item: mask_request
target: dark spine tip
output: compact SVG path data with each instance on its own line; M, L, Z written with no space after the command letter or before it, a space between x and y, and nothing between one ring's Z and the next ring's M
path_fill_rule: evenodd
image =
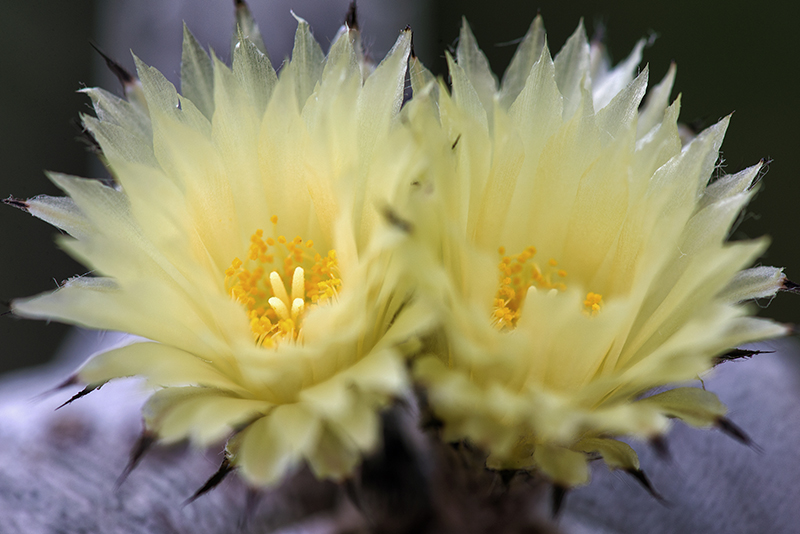
M35 397L35 400L39 400L47 397L57 392L80 383L79 378L77 374L74 374L54 387L44 391Z
M518 471L513 469L503 469L496 471L504 488L508 488Z
M784 278L780 291L788 292L791 293L800 294L800 284L795 283L791 281L786 278Z
M763 450L739 427L726 417L719 417L715 423L716 427L725 434L739 442L759 452L763 452Z
M667 461L671 461L671 454L669 449L667 443L666 439L662 436L655 436L649 440L650 445L658 456L663 460Z
M89 43L92 47L104 60L109 69L117 78L125 91L129 85L130 85L136 81L135 77L127 70L107 55L96 45L91 41Z
M137 440L130 452L128 463L118 478L115 484L115 490L118 490L138 464L146 453L156 441L157 437L152 433L145 429Z
M234 0L234 6L237 17L241 15L248 16L250 12L249 6L245 0Z
M8 196L10 197L3 199L3 203L17 208L27 212L30 208L29 204L25 201Z
M454 141L451 146L451 150L455 150L461 138L461 134L459 134Z
M749 358L755 355L774 353L774 351L751 350L736 348L716 357L716 362L717 364L728 361Z
M568 490L566 487L556 484L552 485L551 500L551 514L554 519L558 517L563 508L565 500Z
M79 133L76 138L80 142L84 144L87 150L94 154L102 156L102 148L99 142L92 133L79 122L76 120L74 123L75 127L78 129Z
M666 499L661 494L657 492L649 479L641 469L626 469L625 472L627 473L639 482L644 489L654 498L663 504L667 504Z
M225 456L218 470L206 481L204 485L200 488L190 497L183 503L183 506L190 504L203 495L218 486L235 468L230 462L228 457Z
M74 395L68 400L55 409L58 410L70 404L74 401L87 395L92 392L101 388L103 384L92 384L88 385L82 390Z
M344 20L344 24L348 26L349 29L357 30L359 29L357 13L357 4L355 0L353 0L350 4L346 15Z
M591 40L592 44L601 45L606 42L607 33L606 24L601 20L596 20L595 25L594 32Z

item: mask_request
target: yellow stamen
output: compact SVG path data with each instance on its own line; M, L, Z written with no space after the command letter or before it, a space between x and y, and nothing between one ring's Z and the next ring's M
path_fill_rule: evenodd
M287 242L284 236L279 236L275 227L273 236L265 239L263 230L257 229L252 236L245 259L235 258L224 272L225 288L231 298L246 308L256 345L274 348L278 342L302 342L302 324L305 313L311 308L337 296L341 285L339 277L335 250L330 250L324 257L315 251L313 241L304 241L300 235ZM271 216L270 221L277 226L277 216ZM286 288L290 286L291 298Z
M546 290L548 296L553 296L566 290L566 284L559 280L567 277L568 273L565 269L555 269L558 265L558 261L551 257L543 269L538 263L531 261L537 252L536 247L530 246L517 255L506 256L505 247L498 247L498 253L502 256L498 266L500 273L498 290L495 296L492 322L499 330L515 328L520 316L527 294L538 289ZM594 316L599 310L602 304L602 296L595 293L589 293L584 305L589 313Z
M589 292L586 297L583 304L587 311L592 315L596 315L601 308L602 304L602 295L593 292Z

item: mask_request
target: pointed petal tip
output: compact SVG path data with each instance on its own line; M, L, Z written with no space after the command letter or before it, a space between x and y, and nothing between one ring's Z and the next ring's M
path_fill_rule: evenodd
M734 424L731 420L725 417L718 417L715 423L716 427L725 434L744 445L745 445L760 453L765 451L748 436L743 429Z
M669 502L655 489L650 480L646 475L643 470L630 468L632 469L626 469L625 471L640 483L649 494L663 505L669 505Z
M358 17L357 8L357 4L356 0L353 0L349 5L348 10L345 16L343 23L349 28L355 30L359 29Z
M769 171L769 167L772 163L774 159L767 157L765 158L761 158L759 162L753 167L757 169L755 178L752 181L746 190L750 191L757 187Z
M102 57L110 71L116 76L125 91L131 84L136 83L136 78L126 69L119 63L111 58L100 49L98 45L91 41L89 41L90 46Z
M567 487L557 484L553 484L551 496L551 517L554 519L558 517L563 509L566 496L569 490Z
M182 506L187 506L203 495L210 491L220 484L235 468L232 464L227 456L225 456L219 468L196 492L182 503Z
M157 440L157 436L145 428L130 451L129 460L123 471L117 479L115 483L115 491L118 491L131 473L137 466L146 453Z
M290 10L290 13L295 20L297 21L298 25L306 24L307 26L308 22L305 19L297 15L294 11L295 10Z
M99 384L88 384L85 388L74 395L69 399L65 402L58 406L55 410L58 410L72 403L72 402L81 398L96 390L99 390L105 383L101 383Z
M715 365L723 362L744 359L748 359L755 355L762 354L770 354L776 352L771 350L754 350L735 348L721 355L716 357Z
M9 196L9 197L2 200L3 204L9 205L22 210L28 212L30 206L26 201L19 199L14 198L13 196Z
M53 387L44 391L36 396L31 400L38 401L50 396L55 393L69 387L80 384L79 376L76 372L65 380ZM11 302L8 305L9 309L11 306Z
M649 440L650 445L653 449L658 457L664 461L671 462L672 456L670 451L666 440L664 436L660 435L656 435Z
M595 27L590 41L593 46L602 46L605 44L607 36L606 33L606 24L601 20L595 22Z
M782 283L782 286L778 289L781 291L791 293L800 294L800 284L794 283L784 276ZM8 203L5 199L4 202Z

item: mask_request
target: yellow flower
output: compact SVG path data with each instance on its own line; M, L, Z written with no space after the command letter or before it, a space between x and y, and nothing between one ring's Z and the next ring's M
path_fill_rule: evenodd
M403 31L393 49L376 68L364 60L357 31L343 28L326 57L300 18L291 61L276 75L252 20L243 15L230 69L212 54L211 58L185 30L181 75L182 95L157 71L136 59L139 83L129 83L127 101L100 89L86 89L97 115L82 120L99 144L115 185L53 173L49 176L69 197L35 197L22 206L68 233L58 242L94 274L71 279L53 293L13 302L15 314L134 334L146 340L100 354L83 366L77 375L93 389L115 377L143 376L157 389L144 408L146 425L163 443L186 439L201 447L235 435L228 443L229 460L251 484L269 485L304 460L320 478L346 476L364 453L375 447L379 424L377 411L408 387L405 366L398 345L429 319L407 301L410 289L399 273L388 268L389 247L399 232L383 224L377 207L391 199L393 181L404 169L386 170L381 164L382 154L391 152L391 131L402 103L411 32Z
M654 438L665 431L670 417L698 426L727 425L724 407L713 394L698 388L680 388L643 397L663 385L694 379L711 367L715 357L740 344L786 334L785 326L751 316L743 301L775 294L785 283L781 270L764 266L745 270L765 250L767 240L726 242L730 226L753 195L760 165L712 180L728 117L704 131L684 147L678 135L679 98L669 105L674 67L640 107L648 83L648 68L633 79L641 54L641 45L617 68L609 69L600 49L588 45L582 24L552 61L540 17L536 18L499 86L466 23L461 33L455 60L448 55L452 92L412 58L411 78L415 96L403 111L410 138L415 138L425 169L407 189L408 203L398 205L398 213L414 223L420 291L440 313L444 334L429 341L428 355L415 361L415 377L426 385L431 410L442 422L444 440L469 440L487 450L490 468L537 470L565 488L588 482L587 460L600 455L609 466L641 474L634 450L615 437Z

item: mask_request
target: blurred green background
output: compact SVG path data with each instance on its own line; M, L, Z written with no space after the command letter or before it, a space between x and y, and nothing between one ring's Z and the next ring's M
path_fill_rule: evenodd
M800 221L795 205L798 196L796 133L800 119L797 102L799 42L794 35L800 6L786 2L595 2L434 0L400 4L387 0L361 0L362 28L375 56L382 56L403 26L412 24L418 56L438 74L444 71L443 49L455 45L462 14L466 16L497 74L504 70L515 47L506 43L522 36L538 11L544 16L551 51L558 51L583 16L590 35L602 25L614 61L623 60L639 38L655 36L654 44L645 50L644 60L650 64L652 83L661 79L673 59L679 66L674 96L683 92L682 121L706 126L735 111L723 149L725 169L733 173L764 158L774 159L757 198L751 205L735 237L773 236L773 244L762 259L763 264L786 266L789 278L800 279L800 259L794 235ZM131 65L124 49L145 50L141 57L176 82L182 19L187 21L202 42L224 52L232 26L232 3L227 0L179 0L156 25L139 22L143 29L126 33L116 25L127 23L123 3L153 12L167 4L162 0L116 1L54 0L39 2L0 2L0 71L3 77L0 86L0 195L27 198L41 193L58 194L41 172L46 169L86 176L103 174L77 139L77 113L89 111L88 100L74 91L98 83L118 92L89 45L91 39L125 64ZM8 206L0 206L0 301L51 290L60 281L86 270L54 247L52 227ZM43 363L52 357L68 328L62 325L16 319L7 315L0 319L0 372ZM288 6L309 20L324 48L341 20L330 13L331 2L309 1L249 0L263 30L267 23L294 30ZM761 313L789 323L800 321L800 297L782 294ZM265 37L273 59L284 57L291 44L291 33L275 32ZM170 43L171 53L159 58L151 49L161 36ZM212 10L228 13L227 18L207 15ZM378 27L382 35L370 35Z

